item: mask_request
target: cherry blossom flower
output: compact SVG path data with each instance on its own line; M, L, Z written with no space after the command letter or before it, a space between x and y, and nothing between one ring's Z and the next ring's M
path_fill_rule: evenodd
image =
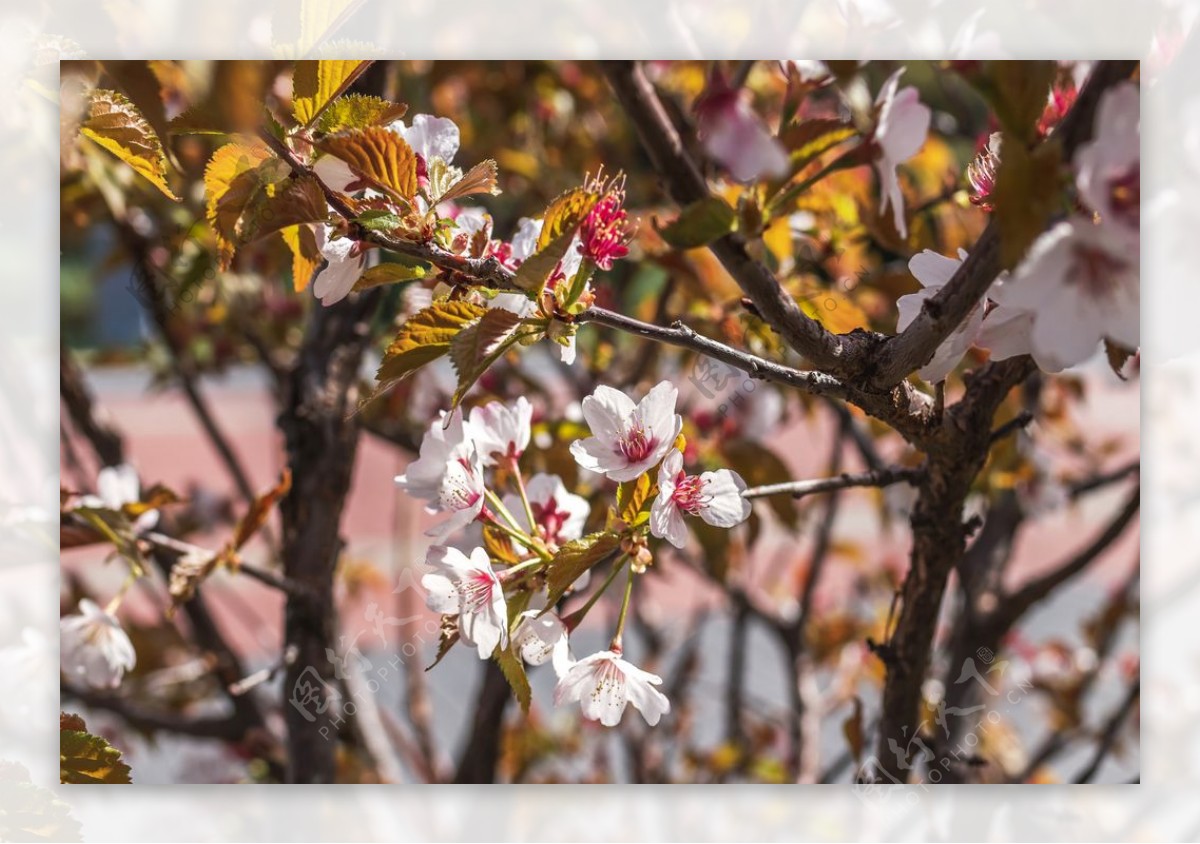
M1100 101L1095 126L1095 138L1081 146L1074 159L1077 186L1082 201L1106 222L1118 222L1136 232L1140 223L1140 93L1134 82L1124 82L1105 92Z
M650 528L653 535L666 539L677 548L683 548L688 537L683 515L698 516L707 523L716 527L730 528L745 520L751 513L751 503L741 496L747 485L739 474L728 469L706 472L699 475L687 475L683 468L683 454L677 449L671 449L664 458L658 474L659 492L652 505L650 515Z
M624 393L602 384L582 402L582 413L594 436L572 443L571 452L579 465L587 470L604 474L613 481L622 482L632 480L658 463L676 440L682 427L682 418L675 413L677 387L664 380L649 391L637 405Z
M899 81L904 69L900 68L886 81L877 98L878 115L874 138L880 150L876 165L880 177L882 197L881 210L885 212L890 204L893 211L895 228L904 239L907 233L902 193L896 171L897 166L915 155L924 144L931 120L931 110L919 101L917 89L912 86L898 89Z
M428 501L427 510L432 513L449 512L449 518L430 529L427 534L440 542L467 525L479 516L483 509L485 491L478 452L463 421L461 411L455 409L446 424L444 411L431 425L422 441L418 459L408 466L406 473L395 478L396 484L410 495Z
M818 82L830 77L832 74L826 62L819 60L804 60L794 59L789 61L796 71L799 78L802 82Z
M531 434L532 406L525 397L521 395L511 407L500 401L494 401L471 410L469 424L483 467L495 465L502 459L518 459L528 446Z
M1117 223L1097 224L1079 215L1060 223L1039 237L1010 278L994 286L991 296L1000 304L1030 314L1030 350L1039 367L1052 372L1081 363L1094 353L1103 337L1130 348L1139 347L1140 293L1137 235Z
M67 676L84 682L94 688L117 688L126 671L132 670L136 663L136 653L129 638L114 615L85 597L78 604L79 613L63 617L60 621L60 659L63 671Z
M129 464L102 467L97 476L97 495L84 495L80 500L81 505L88 507L120 510L127 504L137 503L140 499L140 485L136 469ZM137 534L153 529L159 520L159 513L157 509L151 509L139 515L134 521L134 529Z
M524 661L532 665L541 665L550 660L557 676L561 678L570 667L569 643L566 627L558 616L551 612L542 614L540 609L532 609L520 614L520 621L513 634L514 645Z
M365 264L365 255L359 243L349 238L331 238L332 230L328 225L317 226L317 243L325 262L313 281L313 292L324 306L329 306L345 298L353 289L354 285L362 274Z
M670 702L655 686L663 683L660 677L640 669L623 659L619 651L607 650L590 655L572 664L560 678L555 691L555 705L579 701L584 717L610 727L619 724L628 703L632 702L650 726L655 726L663 714L670 712Z
M412 119L411 125L406 126L403 120L394 121L389 127L403 138L420 158L418 164L418 175L423 176L427 173L429 161L439 157L445 164L450 164L457 153L460 143L460 134L457 126L450 118L440 118L427 114L417 114Z
M550 545L559 546L569 541L582 537L585 523L591 509L587 500L568 491L560 477L537 472L525 485L526 493L535 523L532 527L537 528L543 539ZM513 513L520 512L524 508L518 496L510 493L504 497L503 504Z
M761 119L740 91L728 88L723 81L717 81L719 88L705 97L698 106L700 135L706 152L730 171L734 179L740 182L751 182L764 177L780 177L787 173L789 162L788 154L782 144L769 132Z
M923 286L923 290L900 297L897 301L899 313L898 330L903 331L916 319L925 301L943 287L952 277L967 255L965 251L959 249L959 259L946 257L929 250L925 250L911 258L909 265L910 272ZM965 353L977 340L984 318L984 301L981 299L952 333L940 344L931 360L917 372L920 377L931 383L942 382L958 364Z
M628 253L628 244L633 234L633 226L623 206L625 196L623 183L611 187L601 198L584 219L580 227L579 236L581 242L579 253L602 270L611 270L614 261L625 257Z
M426 605L435 612L458 615L458 630L462 639L476 648L480 659L489 659L497 647L508 647L507 610L501 582L491 567L486 551L482 548L474 548L469 557L456 548L438 545L429 549L426 562L433 570L422 577L421 584L427 590Z

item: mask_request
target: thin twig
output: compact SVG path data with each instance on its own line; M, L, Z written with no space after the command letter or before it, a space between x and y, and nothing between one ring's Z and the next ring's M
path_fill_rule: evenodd
M923 469L919 467L895 467L857 473L842 473L831 477L796 481L760 486L749 488L742 493L743 497L750 499L774 495L789 494L798 499L811 494L834 491L854 487L884 487L902 482L912 484L918 482L923 475Z

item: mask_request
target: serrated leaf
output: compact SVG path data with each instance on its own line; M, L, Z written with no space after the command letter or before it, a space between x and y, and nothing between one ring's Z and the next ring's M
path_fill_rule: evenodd
M294 290L300 292L306 289L312 278L313 274L320 265L323 259L317 246L315 232L310 225L297 225L282 229L280 233L292 254L292 274Z
M574 230L570 230L562 234L543 249L523 262L518 268L513 278L513 284L520 289L540 294L547 280L561 261L574 238Z
M241 235L241 223L243 214L262 186L263 181L257 170L271 154L264 146L233 142L220 147L209 161L205 171L206 218L213 229L217 241L220 269L227 269L232 259Z
M433 204L460 199L470 195L486 194L493 195L500 193L497 182L497 165L494 160L488 159L477 164L449 187Z
M293 78L293 115L302 126L308 126L314 122L336 97L343 93L369 65L370 61L342 60L305 60L296 62Z
M317 179L310 175L290 176L284 184L273 189L250 209L252 213L243 220L241 236L243 241L250 241L296 225L325 222L329 216L328 207L324 193Z
M442 661L460 637L457 615L443 615L440 622L438 646L434 660L424 671L429 671Z
M122 759L121 752L108 743L105 739L87 732L83 720L77 716L63 714L60 718L60 782L64 784L128 784L132 782L130 768Z
M438 301L411 317L406 321L386 351L376 377L379 384L384 385L405 377L449 352L452 340L466 326L482 317L487 310L484 306L464 301Z
M349 130L332 135L319 142L318 148L345 161L354 172L395 196L411 204L416 194L418 187L416 154L404 139L396 133L381 127L370 127L362 130Z
M564 544L547 567L547 579L548 597L545 605L552 608L580 576L602 561L620 552L620 536L611 532L596 532Z
M512 346L516 339L514 332L521 323L521 316L504 308L494 308L486 311L478 321L460 331L452 340L450 346L451 359L458 376L458 384L452 399L451 408L457 407L466 393L491 365Z
M81 127L81 133L126 163L168 197L176 201L181 201L166 182L167 162L161 142L154 130L136 107L123 95L115 91L98 89L91 93L88 117Z
M496 661L511 689L523 712L528 713L531 704L532 692L526 673L523 660L509 648L499 648L496 654Z
M358 216L355 221L365 229L372 231L388 232L398 227L404 222L402 218L396 214L386 209L369 209Z
M345 129L360 129L376 125L386 125L402 117L407 111L407 105L388 101L378 97L358 94L347 94L331 102L316 122L320 133L329 134Z
M993 194L994 216L999 231L1001 267L1012 270L1019 263L1035 240L1047 227L1052 217L1062 202L1061 163L1061 148L1057 142L1042 142L1031 153L1023 143L1005 134L1002 141L1003 154L997 172Z
M167 137L169 129L162 93L162 86L157 76L151 67L152 63L144 60L107 60L102 62L105 72L115 80L117 86L146 120L161 141ZM164 152L170 164L170 151L164 148Z
M425 265L412 266L396 263L384 263L366 270L355 283L354 290L359 291L382 285L414 280L419 280L428 276L429 268Z
M736 229L737 211L722 199L714 196L699 200L683 208L677 219L661 229L659 233L667 243L678 249L689 249L703 247Z
M573 235L587 215L599 200L599 195L581 188L574 188L557 197L547 209L543 217L543 225L536 245L539 252L564 235Z
M656 492L656 486L652 481L649 473L644 473L635 480L623 482L619 485L617 495L617 511L621 520L631 525L637 521L640 513Z
M827 118L815 118L791 124L781 131L779 141L789 150L793 172L797 172L805 166L827 151L856 135L857 131L854 125L849 121Z

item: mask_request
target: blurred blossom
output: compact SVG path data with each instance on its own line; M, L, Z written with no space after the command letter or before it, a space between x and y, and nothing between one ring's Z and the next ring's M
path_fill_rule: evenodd
M717 89L707 94L697 105L700 135L707 154L728 169L735 180L742 182L751 182L763 178L779 178L787 173L789 162L787 152L782 145L768 130L741 91L726 88L723 80L713 80Z
M121 510L124 505L138 503L140 494L140 485L136 469L127 463L114 466L106 466L99 471L97 479L97 495L86 495L81 497L80 502L82 506ZM134 522L134 529L139 533L153 529L159 518L159 512L154 508L139 515Z
M916 155L924 144L931 120L931 110L920 102L917 89L911 86L899 89L899 80L905 69L901 67L886 80L877 98L878 115L874 138L880 151L876 164L881 184L881 211L886 211L890 204L893 211L895 229L903 237L907 237L903 198L896 170L899 164Z
M79 614L64 616L60 622L60 661L63 673L75 680L80 680L94 688L117 688L124 674L135 666L136 654L129 638L114 615L86 598L78 603Z

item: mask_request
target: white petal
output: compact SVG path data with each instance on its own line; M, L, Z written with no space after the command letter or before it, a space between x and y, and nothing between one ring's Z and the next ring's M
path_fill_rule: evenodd
M636 406L630 398L622 392L604 385L599 385L590 396L584 398L582 402L582 414L594 437L611 446L615 446L627 428Z
M681 549L685 547L687 538L687 529L677 505L669 496L659 492L651 506L649 525L651 532L654 536L665 539L676 547Z
M430 573L422 576L421 585L426 592L425 599L427 607L433 612L448 614L455 614L459 612L459 606L458 593L454 583L450 578L442 574Z
M751 514L751 503L741 495L746 488L746 484L739 474L726 468L711 472L704 472L701 476L705 500L700 509L699 515L708 524L723 528L730 528L742 522Z
M332 155L324 155L316 161L313 167L313 171L324 184L338 192L346 192L350 185L361 180L359 176L355 174L346 162Z
M406 127L401 120L391 124L391 128L405 138L409 145L428 162L432 158L440 158L448 164L452 162L458 150L460 140L459 129L450 118L440 118L427 114L418 114L413 117L411 126Z
M670 712L670 701L652 683L661 683L661 679L654 675L643 672L621 659L626 667L627 697L641 713L649 726L657 726L662 715Z
M322 249L322 254L327 263L317 274L313 282L313 293L326 306L332 305L349 294L362 271L363 255L352 255L356 242L347 238L339 238L329 241Z
M512 257L516 260L522 262L532 255L536 249L537 242L543 226L543 219L533 219L525 217L519 220L517 233L513 237L510 244Z
M961 260L945 256L928 249L926 249L911 258L908 265L911 274L921 283L924 288L939 288L947 283L962 264Z

